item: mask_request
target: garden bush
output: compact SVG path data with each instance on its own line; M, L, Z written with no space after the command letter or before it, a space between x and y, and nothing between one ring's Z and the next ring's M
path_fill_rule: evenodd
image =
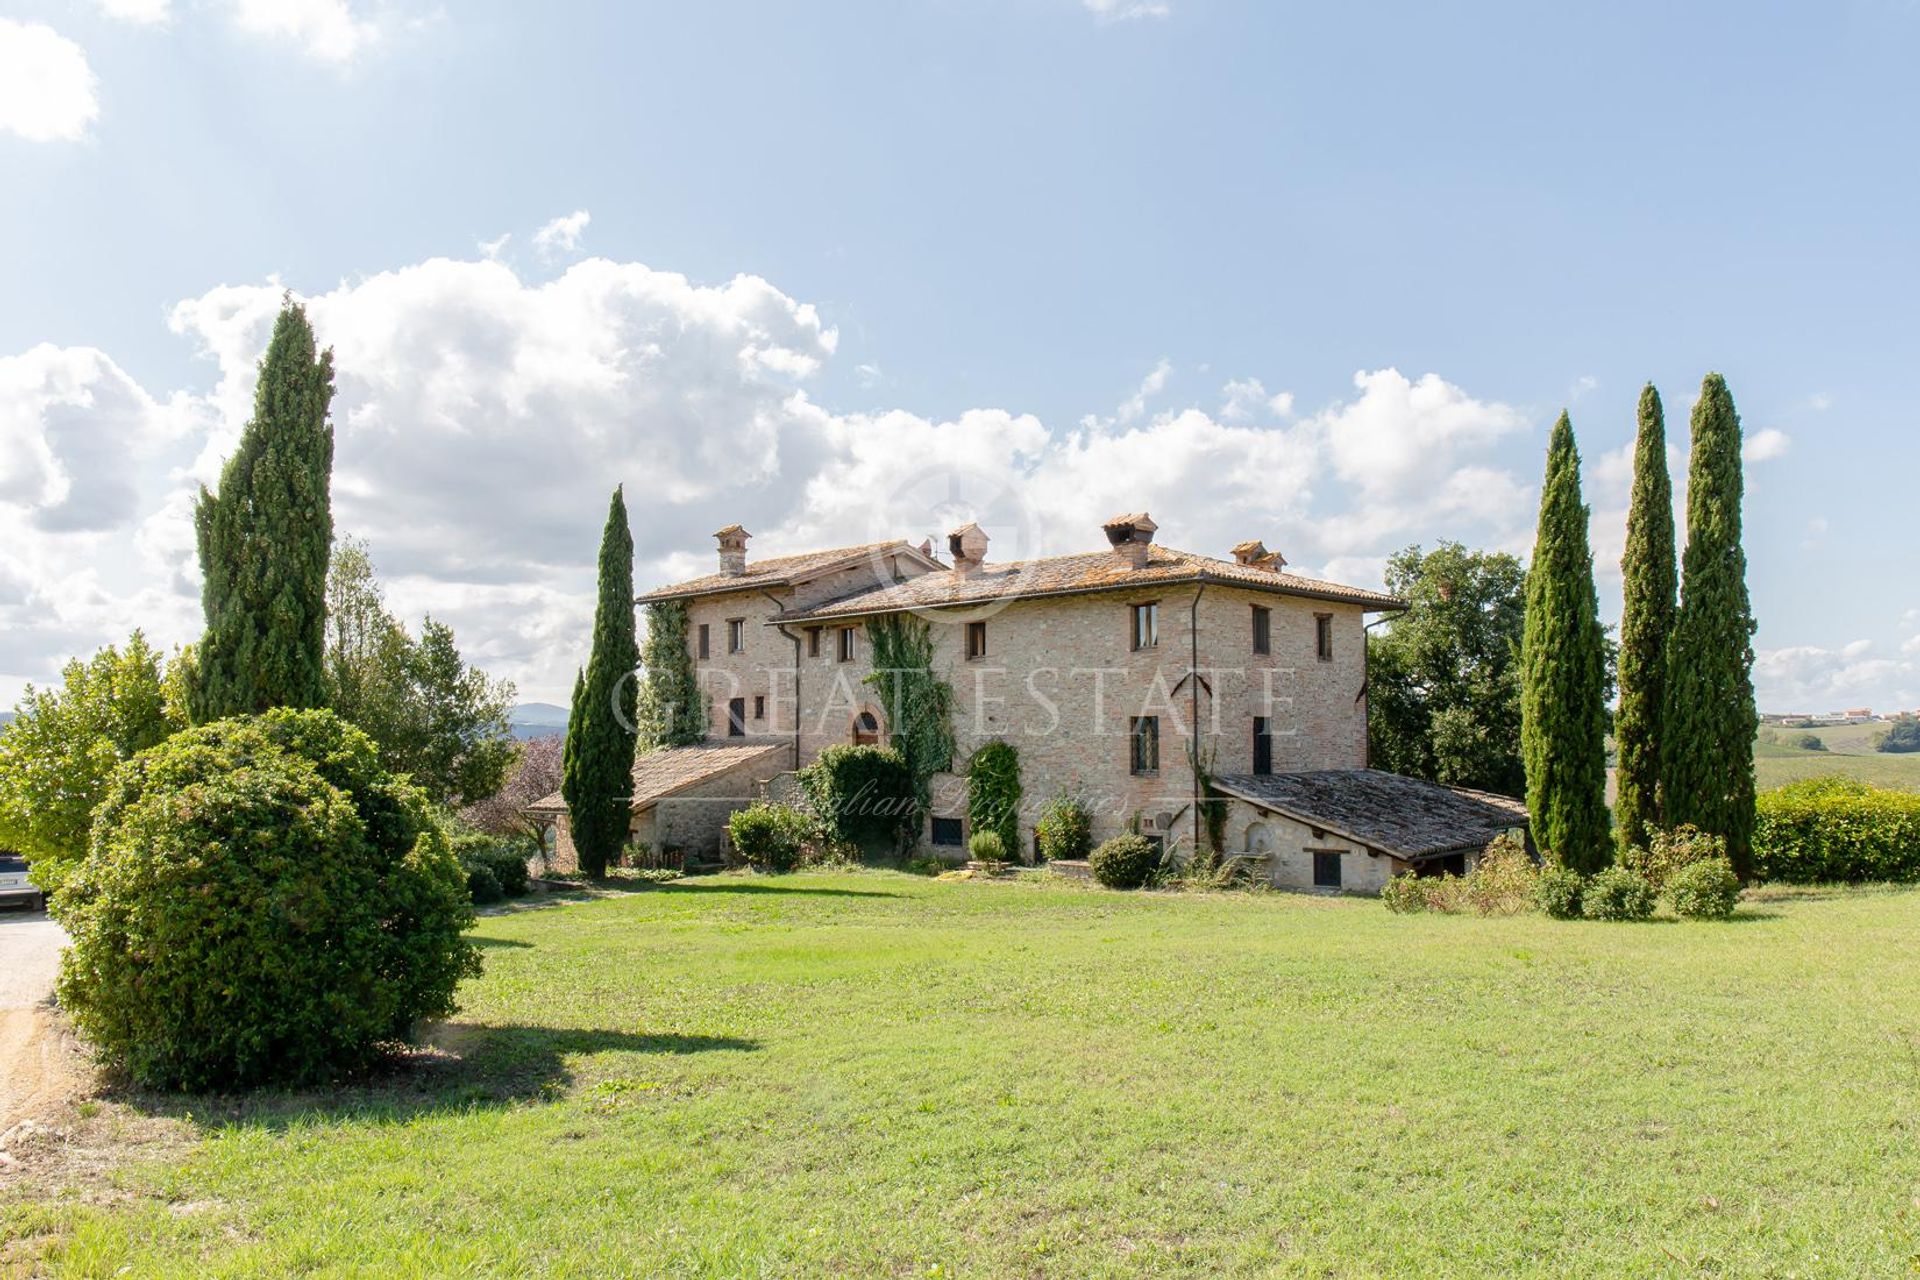
M1879 789L1847 779L1823 778L1794 783L1761 794L1757 801L1758 816L1754 840L1754 871L1757 879L1789 883L1904 881L1920 880L1920 793Z
M1728 919L1733 913L1740 891L1740 883L1729 861L1723 857L1691 863L1677 871L1669 880L1666 887L1667 896L1676 913L1684 918L1718 920Z
M1381 891L1382 902L1391 913L1402 914L1420 913L1429 909L1426 888L1427 882L1412 873L1404 873L1390 878Z
M808 846L820 840L822 834L814 815L787 805L759 802L731 814L727 828L734 848L745 861L758 870L780 873L792 871L805 861Z
M470 897L477 906L525 895L530 887L525 842L474 832L463 832L451 837L451 846L467 878Z
M1002 741L989 741L976 750L968 764L967 784L969 825L975 831L992 831L999 834L1011 861L1025 861L1020 855L1019 817L1023 792L1017 748Z
M1644 921L1653 915L1656 896L1644 876L1624 866L1615 865L1604 869L1588 880L1581 895L1583 916L1588 919L1610 921Z
M871 852L890 851L898 846L904 833L918 826L919 816L912 778L901 753L889 748L840 744L823 749L813 763L796 774L809 803L832 842L850 844Z
M969 841L969 853L974 860L985 863L1006 863L1008 859L1006 847L999 833L992 831L982 831L974 834Z
M81 1034L143 1086L197 1090L321 1082L364 1071L422 1020L451 1014L458 982L479 972L479 953L462 935L473 921L464 874L423 792L380 766L372 739L328 712L281 710L192 728L122 764L96 814L89 855L59 890L62 918L73 939L59 978L59 997Z
M1657 896L1663 892L1670 879L1680 870L1703 861L1728 858L1724 837L1703 832L1689 824L1670 831L1653 831L1647 848L1628 848L1622 851L1621 864L1642 875Z
M1090 870L1097 881L1107 887L1117 889L1139 889L1150 883L1160 866L1161 850L1145 837L1135 834L1124 834L1109 839L1094 849L1089 856Z
M1538 871L1520 839L1503 835L1488 845L1471 871L1464 876L1444 875L1422 877L1406 874L1391 878L1380 895L1389 910L1402 914L1422 911L1489 916L1513 915L1529 911L1535 904Z
M1582 913L1582 897L1585 886L1584 878L1576 871L1558 863L1551 863L1539 870L1534 893L1534 905L1544 914L1555 919L1577 919Z
M1092 827L1091 814L1079 800L1063 793L1049 802L1036 823L1036 838L1039 855L1049 861L1087 859L1092 847Z

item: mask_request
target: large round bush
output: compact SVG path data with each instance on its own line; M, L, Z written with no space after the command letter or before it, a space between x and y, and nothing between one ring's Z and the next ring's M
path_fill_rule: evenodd
M1151 880L1160 863L1160 849L1144 837L1136 834L1124 834L1109 839L1094 849L1089 858L1089 870L1101 884L1114 889L1135 889L1143 887Z
M458 981L479 972L478 952L462 935L473 919L464 874L422 791L380 767L372 740L326 711L286 711L218 722L185 732L123 764L95 816L89 856L58 892L59 915L73 938L59 980L59 997L81 1033L142 1085L196 1089L321 1082L366 1069L389 1045L406 1040L419 1020L451 1014Z
M1740 893L1740 883L1729 861L1723 857L1688 864L1673 875L1666 884L1666 893L1676 913L1685 919L1723 920L1732 916Z
M1612 921L1641 921L1652 917L1655 905L1655 893L1641 874L1626 867L1616 865L1604 869L1587 881L1582 893L1582 911L1585 918Z
M1553 919L1573 919L1582 915L1582 899L1585 883L1579 872L1553 861L1541 869L1536 880L1534 892L1534 905L1542 912Z
M1091 815L1085 806L1075 798L1062 794L1050 802L1037 821L1035 829L1038 854L1048 861L1087 859L1092 846L1092 830Z
M728 823L729 835L735 851L756 870L780 873L792 871L804 862L807 846L822 838L817 823L810 814L790 806L762 801L733 812Z

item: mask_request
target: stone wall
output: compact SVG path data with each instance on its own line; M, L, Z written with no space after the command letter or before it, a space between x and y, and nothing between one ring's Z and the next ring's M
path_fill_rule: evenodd
M1342 880L1338 892L1376 895L1391 876L1409 868L1409 864L1329 832L1317 830L1294 819L1234 799L1229 801L1225 838L1226 854L1265 856L1264 872L1277 889L1314 890L1315 852L1339 855Z

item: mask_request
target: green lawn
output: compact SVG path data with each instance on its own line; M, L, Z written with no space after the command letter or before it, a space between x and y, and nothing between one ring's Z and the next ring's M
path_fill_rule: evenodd
M301 1100L111 1103L91 1122L145 1133L160 1108L189 1139L150 1143L63 1194L43 1180L0 1200L0 1273L104 1276L1051 1276L1190 1275L1894 1276L1920 1269L1920 891L1783 892L1746 903L1735 923L1618 925L1391 916L1375 902L1276 895L1126 895L1046 882L939 883L882 871L766 879L716 878L484 919L487 968L443 1042L458 1055L374 1085Z

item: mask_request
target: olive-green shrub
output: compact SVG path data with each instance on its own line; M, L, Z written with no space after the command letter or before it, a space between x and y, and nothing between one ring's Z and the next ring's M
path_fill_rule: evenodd
M899 752L889 748L840 744L823 749L812 764L798 771L796 776L811 807L833 843L854 845L867 852L892 851L907 831L917 829L920 822L913 781L906 762Z
M1582 913L1582 897L1586 881L1576 870L1557 863L1550 863L1539 870L1534 891L1534 906L1544 914L1555 919L1577 919Z
M1158 871L1161 860L1161 849L1145 837L1135 834L1123 834L1107 840L1093 850L1089 858L1090 873L1104 886L1117 889L1136 889L1146 886Z
M1880 789L1847 779L1823 778L1795 783L1762 793L1757 800L1758 817L1754 842L1754 870L1757 879L1790 883L1899 881L1920 880L1920 793Z
M1010 744L997 740L984 743L970 758L967 775L968 817L971 830L992 831L1000 835L1010 861L1022 861L1019 824L1023 791L1018 750Z
M1425 881L1412 872L1392 876L1383 887L1380 895L1383 903L1389 911L1398 914L1424 913L1429 907Z
M1036 823L1036 839L1039 855L1049 861L1085 860L1092 849L1092 818L1085 805L1072 796L1062 793L1049 802Z
M1727 859L1727 846L1724 837L1703 832L1691 825L1684 825L1672 831L1652 831L1646 848L1629 847L1622 851L1621 864L1641 874L1657 896L1662 893L1672 876L1685 867L1716 858Z
M466 832L451 838L451 845L467 878L470 897L476 905L483 905L511 897L523 896L530 889L525 842L473 832Z
M1667 882L1666 895L1675 912L1683 918L1695 919L1724 920L1733 914L1740 892L1740 883L1727 858L1715 858L1690 864L1677 871Z
M982 831L974 834L969 841L969 853L975 861L990 863L1004 863L1008 861L1006 847L999 833L994 831Z
M779 873L792 871L804 861L808 848L821 840L820 825L812 814L788 805L759 802L732 813L728 823L729 835L735 851L757 870Z
M96 815L89 855L58 891L63 922L73 938L59 977L58 996L82 1035L143 1086L197 1090L321 1082L363 1071L424 1019L449 1015L459 980L479 974L479 952L462 936L473 920L464 874L422 791L380 766L372 739L328 712L280 710L189 729L120 766Z
M1581 895L1583 916L1588 919L1610 921L1642 921L1650 918L1654 911L1656 896L1645 878L1637 872L1623 866L1616 865L1603 869L1588 880Z

